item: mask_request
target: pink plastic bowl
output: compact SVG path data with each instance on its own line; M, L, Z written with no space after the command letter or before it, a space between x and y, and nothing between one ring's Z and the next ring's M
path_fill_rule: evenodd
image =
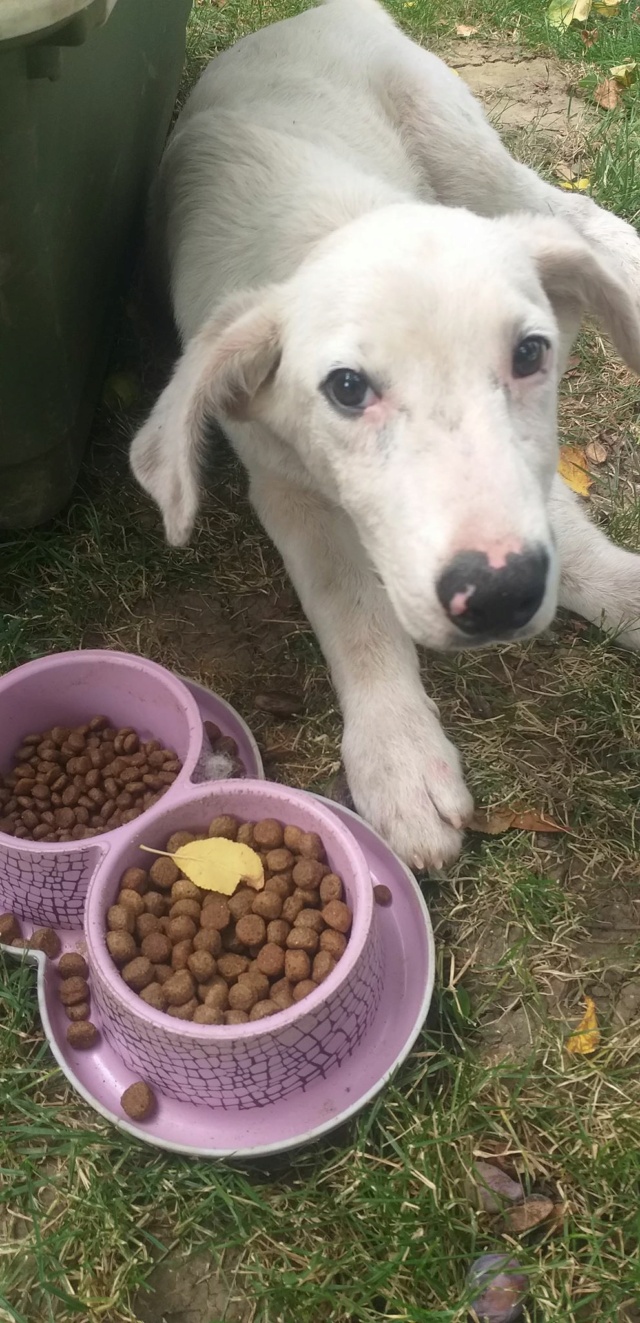
M23 665L0 679L0 769L8 770L21 739L30 731L44 731L54 725L79 725L96 715L106 714L116 727L131 726L144 739L156 738L175 751L184 765L169 793L189 782L200 756L203 742L203 726L198 707L186 686L162 667L144 658L106 650L58 653ZM0 832L0 907L39 924L75 928L81 926L88 883L105 851L127 836L128 825L78 843L61 844L25 841Z
M383 958L369 870L356 840L334 815L308 794L275 784L249 780L221 782L173 795L171 804L160 803L127 827L127 839L114 843L90 884L85 911L85 931L91 975L91 989L102 1032L112 1048L134 1074L175 1099L225 1108L253 1108L275 1103L335 1070L364 1037L378 1009L383 981ZM106 915L117 894L120 876L130 866L150 866L150 856L139 849L140 844L163 849L170 834L179 829L205 831L212 817L229 812L246 821L270 817L321 835L331 868L341 876L355 918L345 954L325 982L303 1002L266 1020L238 1026L205 1026L175 1020L149 1007L127 987L111 960L106 945ZM185 1111L185 1129L190 1121Z

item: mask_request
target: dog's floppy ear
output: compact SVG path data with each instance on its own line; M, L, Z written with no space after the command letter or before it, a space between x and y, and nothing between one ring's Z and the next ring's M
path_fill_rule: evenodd
M584 240L572 226L560 220L534 217L518 217L517 222L524 230L528 245L533 253L544 289L556 312L561 328L564 321L575 328L585 313L590 312L609 336L625 362L636 372L640 374L640 301L637 294L630 293L604 251Z
M151 414L132 442L129 461L135 477L160 507L169 544L185 545L192 531L199 501L200 461L207 421L214 417L248 418L257 393L277 368L280 355L280 323L277 292L271 289L233 296L211 320L188 343L165 390L161 394Z

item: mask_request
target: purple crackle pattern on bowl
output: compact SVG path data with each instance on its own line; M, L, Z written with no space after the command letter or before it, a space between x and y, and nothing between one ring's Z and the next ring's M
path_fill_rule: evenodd
M0 842L0 908L40 925L67 928L81 928L89 882L104 852L99 846L91 845L67 853L61 848L45 853L37 848L37 842L30 851L5 845L4 840Z
M357 1048L373 1021L379 1005L384 978L383 952L369 871L364 855L348 829L311 795L272 783L246 780L225 782L179 792L150 810L145 824L139 819L129 827L129 839L100 865L89 889L85 917L85 932L92 977L92 993L106 1041L136 1075L147 1079L170 1097L229 1109L262 1106L281 1100L334 1070ZM269 817L321 835L330 868L341 876L354 919L347 949L328 978L303 1001L265 1020L234 1026L205 1026L174 1020L148 1005L127 987L106 948L106 915L115 898L122 873L130 866L149 866L149 857L140 851L141 844L160 850L174 830L205 831L213 816L230 812L246 822Z

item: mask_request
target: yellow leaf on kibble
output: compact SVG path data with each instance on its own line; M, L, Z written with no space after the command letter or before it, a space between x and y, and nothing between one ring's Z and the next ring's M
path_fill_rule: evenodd
M611 75L619 85L626 87L630 86L637 80L637 62L634 60L628 60L617 66L612 66L609 71Z
M212 837L205 840L197 840L181 847L170 856L186 877L200 888L231 895L242 882L260 891L264 885L264 869L259 855L249 846L223 838Z
M560 28L568 28L574 23L587 22L592 6L592 0L552 0L547 12L549 22L552 26Z
M601 1036L598 1024L596 1007L593 999L587 996L585 1000L585 1013L576 1030L566 1041L565 1046L567 1052L574 1054L592 1054L600 1044Z
M573 491L582 496L588 496L593 480L588 472L586 456L580 448L571 446L561 446L558 467L559 474Z

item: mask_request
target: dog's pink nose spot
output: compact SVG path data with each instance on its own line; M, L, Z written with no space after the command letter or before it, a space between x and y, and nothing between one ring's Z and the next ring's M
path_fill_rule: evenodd
M502 569L506 564L508 555L519 555L523 549L523 544L521 540L517 539L510 539L503 542L487 548L485 552L490 568L495 569Z
M449 614L454 617L462 615L466 612L470 598L475 591L475 585L468 585L465 590L456 592L450 601L449 608Z

